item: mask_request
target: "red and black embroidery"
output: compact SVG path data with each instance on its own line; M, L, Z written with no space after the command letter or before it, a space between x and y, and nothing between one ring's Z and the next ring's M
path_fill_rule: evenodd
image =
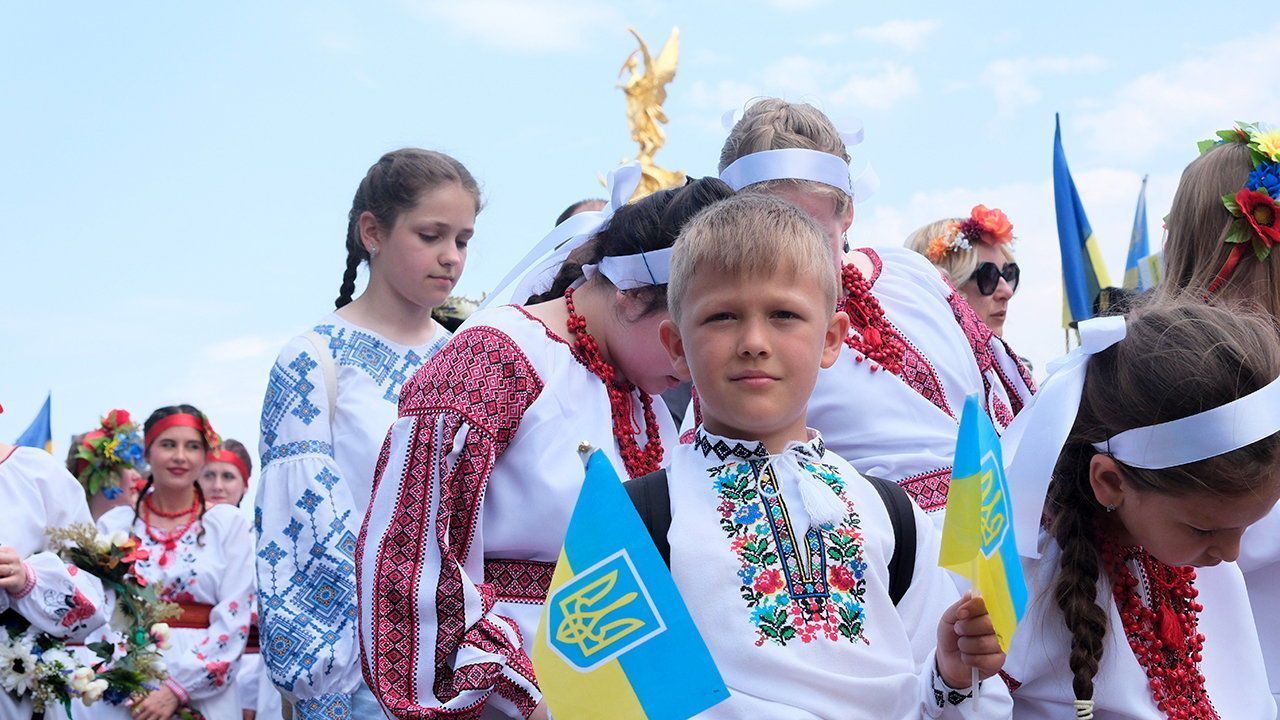
M484 569L485 583L491 586L498 601L531 604L540 604L544 602L549 588L556 564L552 562L522 560L486 559Z
M898 483L915 501L919 507L926 512L931 512L943 509L946 504L952 471L952 467L946 467L901 479Z

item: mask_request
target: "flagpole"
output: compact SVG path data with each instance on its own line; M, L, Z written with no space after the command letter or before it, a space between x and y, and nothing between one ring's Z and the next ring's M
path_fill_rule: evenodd
M971 682L973 705L975 713L977 712L980 699L980 682L979 671L977 667L971 667ZM978 598L982 596L976 581L978 577L978 569L977 558L976 554L970 562L971 566L971 573L970 577L975 579L970 590L971 597Z

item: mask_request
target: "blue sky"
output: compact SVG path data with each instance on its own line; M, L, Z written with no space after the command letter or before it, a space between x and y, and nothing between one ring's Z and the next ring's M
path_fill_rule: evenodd
M615 74L633 46L625 27L634 25L656 48L675 24L682 29L682 61L667 104L669 143L657 156L661 165L695 174L713 173L723 135L721 113L761 93L814 102L839 120L862 119L868 139L854 150L856 167L872 161L884 181L880 193L859 209L852 234L858 244L899 244L912 229L937 217L966 214L977 201L1005 209L1014 223L1025 284L1011 307L1008 339L1040 368L1062 349L1057 257L1049 180L1054 111L1062 112L1067 155L1113 274L1120 275L1140 177L1148 172L1153 244L1182 167L1194 157L1194 142L1235 120L1278 120L1280 107L1265 75L1243 69L1275 65L1274 27L1240 20L1230 34L1203 32L1221 19L1170 3L1077 3L1069 12L1048 12L1039 4L869 3L817 0L605 3L574 0L482 0L452 4L409 0L364 3L6 4L0 11L1 114L0 253L0 439L16 437L52 388L56 445L118 405L142 417L158 405L188 400L207 410L222 433L256 445L256 420L269 368L281 344L330 310L343 271L345 216L357 182L382 152L408 144L443 150L465 162L483 184L486 201L460 291L478 296L542 235L569 201L602 193L595 177L633 154Z

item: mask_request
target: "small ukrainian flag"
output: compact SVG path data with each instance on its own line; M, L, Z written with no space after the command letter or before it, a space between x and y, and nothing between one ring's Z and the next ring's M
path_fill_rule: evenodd
M1028 593L1016 545L1012 517L1012 508L999 439L987 415L979 405L978 395L974 394L966 399L959 430L951 483L946 508L939 561L941 566L969 579L984 599L1002 649L1007 653L1015 629L1025 612Z
M629 720L685 720L727 698L729 693L671 577L608 459L598 449L589 457L585 480L570 520L536 636L533 654L536 677L553 718Z
M42 449L51 454L53 450L52 443L51 414L51 393L46 396L43 406L33 421L17 439L14 444L18 446Z

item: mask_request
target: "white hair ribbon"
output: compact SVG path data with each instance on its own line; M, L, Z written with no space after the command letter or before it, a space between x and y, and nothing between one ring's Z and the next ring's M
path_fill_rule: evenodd
M612 170L607 177L608 204L603 210L582 212L571 216L556 227L521 258L480 305L480 310L496 304L516 303L523 304L528 297L549 289L561 266L572 251L580 247L598 232L617 210L627 203L638 187L641 179L641 169L637 163L629 163Z
M1025 557L1036 558L1040 556L1037 546L1044 505L1054 467L1076 419L1090 357L1122 340L1126 333L1125 319L1121 315L1091 319L1078 324L1081 346L1049 365L1050 375L1005 431L1001 439L1013 509L1013 522L1019 553Z
M743 156L724 169L719 177L736 192L750 185L771 180L808 180L832 186L843 192L856 202L866 201L879 185L878 176L870 164L856 180L851 179L850 165L841 158L826 152L797 148L760 151Z
M1266 438L1280 431L1280 377L1257 390L1228 403L1190 416L1158 424L1126 430L1104 442L1094 444L1094 448L1129 466L1146 469L1162 469L1191 463L1227 453Z
M583 265L584 279L589 280L597 273L605 276L620 290L628 290L647 286L666 285L669 281L672 248L668 247L652 251L623 256L604 256L597 265Z

